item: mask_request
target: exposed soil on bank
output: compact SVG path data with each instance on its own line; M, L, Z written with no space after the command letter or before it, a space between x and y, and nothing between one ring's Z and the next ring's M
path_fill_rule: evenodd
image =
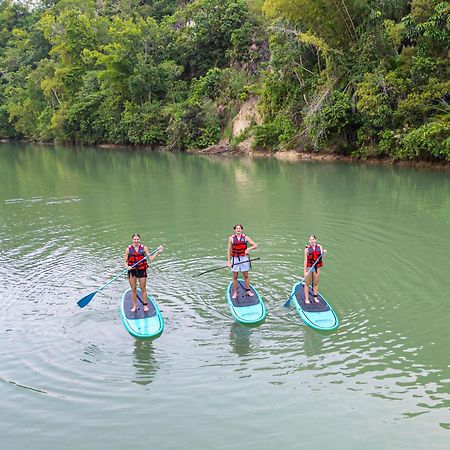
M355 164L402 166L407 167L430 168L444 170L450 170L450 162L440 162L401 160L385 157L360 157L360 158L332 153L317 153L298 150L280 151L274 152L250 149L247 145L242 146L240 145L235 148L231 148L228 144L220 143L207 148L188 152L199 155L231 157L234 156L263 157L274 158L280 160L296 162L303 161L345 162Z

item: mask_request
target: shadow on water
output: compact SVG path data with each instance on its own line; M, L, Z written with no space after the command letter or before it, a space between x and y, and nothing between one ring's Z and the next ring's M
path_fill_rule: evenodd
M150 341L135 339L134 348L134 360L133 364L136 369L136 377L133 382L140 385L148 385L153 381L159 367L154 354L154 350L152 341Z

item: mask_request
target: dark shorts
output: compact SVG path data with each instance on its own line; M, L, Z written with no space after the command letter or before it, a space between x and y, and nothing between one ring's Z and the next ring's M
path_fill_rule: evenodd
M147 276L147 270L145 269L133 269L128 271L128 278L132 277L141 278L146 278Z

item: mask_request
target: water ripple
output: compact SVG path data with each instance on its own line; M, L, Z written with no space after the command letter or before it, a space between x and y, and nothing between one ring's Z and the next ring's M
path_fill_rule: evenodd
M224 424L239 424L252 414L256 437L269 418L289 430L289 439L274 427L266 427L276 445L292 448L292 433L314 448L312 437L321 434L311 416L318 404L324 411L318 423L328 418L335 435L343 426L350 436L354 427L376 422L378 433L401 429L410 444L426 430L448 432L449 381L447 321L450 313L445 299L448 244L440 231L449 220L440 210L447 200L435 189L428 194L417 191L419 201L406 197L401 184L385 190L383 173L367 171L355 185L360 169L342 173L334 166L321 166L311 177L312 166L232 161L208 162L186 159L180 169L178 156L144 156L140 154L114 154L93 154L104 162L94 177L84 159L79 174L72 173L68 164L64 173L72 175L70 188L59 184L60 195L38 183L39 190L25 183L14 193L5 183L0 208L0 293L4 304L0 311L0 378L7 410L28 420L37 434L40 420L50 425L54 433L72 432L81 417L95 415L93 411L112 411L111 417L91 421L118 437L109 420L120 429L134 426L138 410L153 417L152 425L168 433L167 417L173 417L170 433L188 436L201 423L223 436ZM166 249L149 267L148 287L164 314L165 332L154 342L139 341L128 335L121 323L118 307L122 293L129 285L125 274L100 292L96 291L123 270L122 259L126 243L137 226L150 249L164 243ZM251 255L261 259L253 264L251 280L263 296L268 312L267 320L256 328L243 327L234 323L226 305L225 290L232 276L227 268L196 276L201 272L224 265L229 227L241 220L260 247ZM320 289L339 314L341 326L334 332L317 332L304 325L294 308L283 307L294 283L303 277L303 248L308 235L314 231L329 252L321 273ZM152 174L135 185L127 177L128 171ZM186 446L216 448L213 438L194 444L195 434ZM98 292L86 308L79 309L76 301L92 292ZM295 435L300 420L317 432ZM131 200L146 192L139 209ZM268 448L263 440L248 448ZM244 198L234 184L248 188ZM36 405L42 413L39 418L31 417ZM428 231L439 237L430 241Z

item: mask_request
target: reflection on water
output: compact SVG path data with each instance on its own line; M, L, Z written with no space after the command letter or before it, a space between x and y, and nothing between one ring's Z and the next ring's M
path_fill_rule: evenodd
M309 329L305 329L305 330L301 337L298 341L299 346L303 346L303 351L306 356L310 356L314 358L316 356L324 353L324 347L326 347L327 334L331 334L332 332L314 330L312 333Z
M136 375L133 382L142 385L147 385L152 382L158 369L158 364L155 358L153 344L151 340L134 339L134 360L133 364L136 370Z
M233 350L237 355L241 356L245 356L249 354L251 350L251 346L250 342L251 334L255 327L244 326L234 322L230 326L230 343Z

